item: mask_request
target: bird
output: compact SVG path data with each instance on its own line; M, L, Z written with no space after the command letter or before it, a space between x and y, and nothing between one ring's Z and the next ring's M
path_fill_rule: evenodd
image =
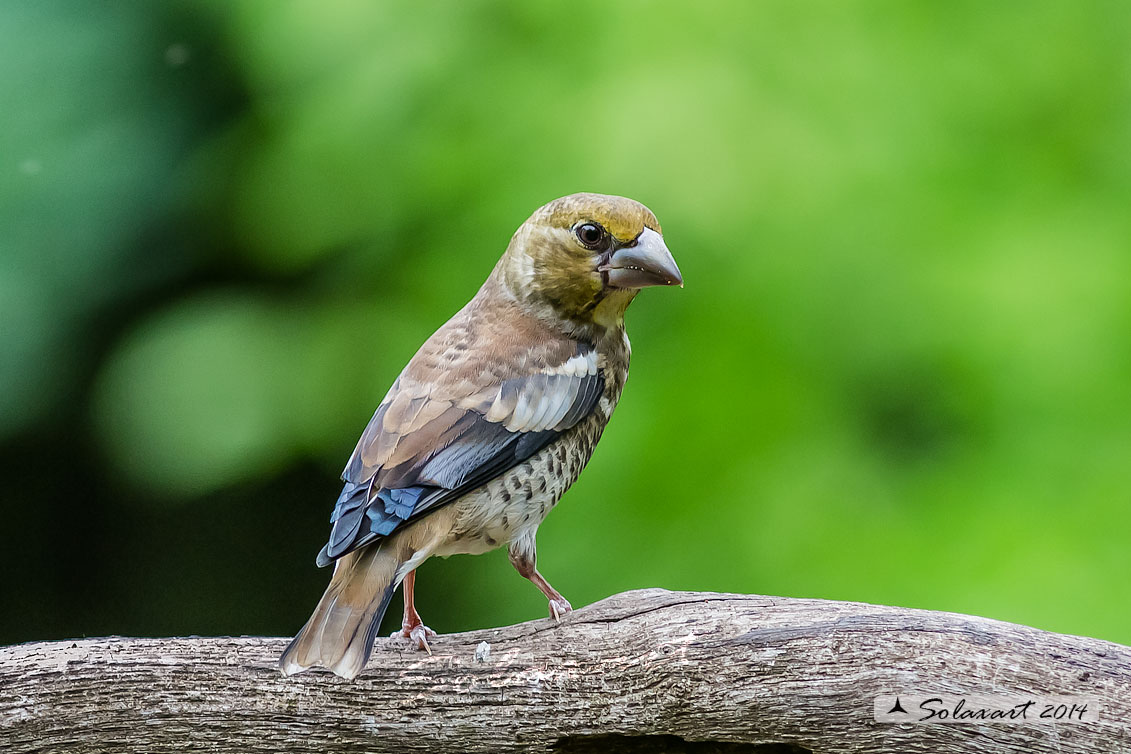
M397 587L403 585L404 611L401 631L394 632L430 654L435 632L424 625L414 603L416 569L430 557L483 553L505 545L514 568L546 595L550 617L558 620L573 607L536 569L536 532L545 517L582 472L618 402L628 374L631 348L624 326L625 310L643 287L684 285L681 273L666 244L657 217L642 203L619 196L580 192L551 201L534 212L515 232L501 257L475 296L424 343L394 382L364 430L342 474L343 489L333 509L329 539L316 558L318 566L335 566L329 584L308 621L283 652L278 665L286 676L319 666L351 681L365 668L384 614Z

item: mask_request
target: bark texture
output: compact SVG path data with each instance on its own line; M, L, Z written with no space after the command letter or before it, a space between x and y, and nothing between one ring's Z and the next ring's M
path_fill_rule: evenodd
M274 666L286 638L114 638L25 644L0 649L0 752L165 751L256 752L757 752L761 754L967 752L1131 752L1131 647L963 615L852 603L649 589L621 594L581 609L557 624L547 619L497 629L438 636L428 657L395 640L380 640L367 669L352 684L320 671L284 679ZM1088 695L1103 704L1100 722L890 724L874 722L873 697L895 693Z

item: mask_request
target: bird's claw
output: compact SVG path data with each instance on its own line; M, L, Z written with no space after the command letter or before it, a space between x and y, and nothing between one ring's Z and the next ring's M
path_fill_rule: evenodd
M427 638L437 636L435 631L422 624L418 624L410 630L408 638L412 641L416 643L418 649L425 651L430 655L432 654L431 649L428 643Z
M561 596L549 599L549 615L556 621L560 621L562 617L572 611L572 607L568 600Z
M414 643L419 650L432 654L428 639L437 636L436 631L420 623L409 626L404 626L401 630L395 631L390 635L390 638L399 639L401 638L408 639Z

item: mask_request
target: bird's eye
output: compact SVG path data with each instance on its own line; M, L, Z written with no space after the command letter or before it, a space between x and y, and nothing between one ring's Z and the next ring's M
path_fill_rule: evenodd
M579 241L585 246L591 249L595 249L601 245L605 237L605 233L603 229L600 225L593 223L584 223L576 227L575 233Z

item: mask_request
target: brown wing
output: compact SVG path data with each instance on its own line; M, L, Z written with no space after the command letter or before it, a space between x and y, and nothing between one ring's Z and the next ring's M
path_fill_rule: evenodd
M480 486L532 456L592 411L604 389L604 380L597 367L597 353L591 346L543 332L536 338L523 337L513 325L501 333L463 311L425 344L399 377L369 423L342 475L346 484L333 512L331 536L319 556L320 566L377 539Z

